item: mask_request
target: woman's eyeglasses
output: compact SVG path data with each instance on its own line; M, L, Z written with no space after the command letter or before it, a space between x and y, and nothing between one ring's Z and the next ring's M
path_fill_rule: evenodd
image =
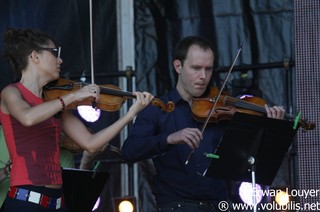
M38 48L35 50L45 50L51 52L56 58L60 58L61 51L61 47L55 48L48 48L42 47L44 48L40 47L42 48Z

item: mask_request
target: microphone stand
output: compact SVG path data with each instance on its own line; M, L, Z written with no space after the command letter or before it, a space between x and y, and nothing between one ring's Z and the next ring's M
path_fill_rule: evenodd
M253 211L256 212L257 212L257 201L256 196L257 198L256 193L256 184L255 167L255 158L252 156L251 155L248 159L248 162L250 166L251 164L251 169L252 185L252 193L253 207Z

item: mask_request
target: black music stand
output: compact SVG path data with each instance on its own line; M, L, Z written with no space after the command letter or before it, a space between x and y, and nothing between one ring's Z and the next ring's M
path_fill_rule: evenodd
M274 119L241 113L235 113L234 115L227 125L225 133L220 142L214 154L218 159L213 158L209 166L204 175L212 177L227 179L237 181L245 181L253 183L253 188L255 188L255 182L264 185L271 185L276 175L285 155L294 139L297 129L293 129L294 123L291 121Z
M77 212L81 211L86 212L91 212L93 207L101 193L109 177L109 173L105 172L96 172L89 170L71 169L67 168L63 168L63 189L65 198L65 202L68 207L68 212Z

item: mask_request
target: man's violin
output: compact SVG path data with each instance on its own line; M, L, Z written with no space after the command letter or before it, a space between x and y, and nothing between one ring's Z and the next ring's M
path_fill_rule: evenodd
M266 111L264 105L267 103L263 99L256 97L247 97L240 99L226 95L220 95L219 99L217 100L217 96L219 92L219 89L215 87L212 87L208 96L204 98L194 98L192 105L192 117L199 121L203 122L207 119L210 110L213 104L217 101L216 105L212 114L210 118L209 117L209 122L218 122L221 120L230 120L235 112L247 113L248 114L262 116L266 115ZM315 128L315 123L306 121L302 119L299 119L299 125L305 130L311 130ZM286 113L285 116L288 120L292 120L295 118L291 115Z

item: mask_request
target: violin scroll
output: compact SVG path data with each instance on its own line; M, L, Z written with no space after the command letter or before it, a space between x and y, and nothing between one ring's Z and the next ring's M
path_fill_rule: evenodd
M316 126L314 122L308 122L304 120L300 120L299 123L301 128L305 130L311 130L315 129Z
M300 128L301 127L304 131L311 130L315 129L316 125L314 122L310 122L300 118L301 117L297 117L299 118L298 123ZM294 119L292 115L286 115L286 119L287 118L290 120L294 121Z
M171 101L167 102L167 104L164 103L164 102L157 98L155 98L151 101L151 105L161 108L161 110L162 110L166 112L172 112L174 110L175 106L173 102Z

